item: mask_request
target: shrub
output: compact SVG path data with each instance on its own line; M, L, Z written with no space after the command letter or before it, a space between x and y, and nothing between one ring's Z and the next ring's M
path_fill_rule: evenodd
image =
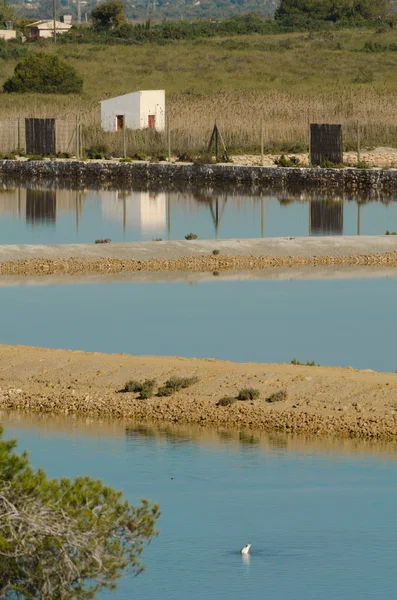
M152 242L153 241L156 242L163 241L162 238L153 238Z
M385 233L385 235L397 235L397 232L389 232L388 229Z
M253 388L244 388L239 391L237 398L237 400L243 401L252 400L259 398L260 394L260 390Z
M26 93L26 92L67 94L72 93L81 93L83 86L83 79L80 77L72 66L61 60L55 55L51 55L40 52L34 55L30 55L23 59L16 65L13 76L4 83L3 90L8 93Z
M124 387L121 391L125 393L130 392L135 393L139 393L139 399L147 399L153 397L154 389L156 385L156 379L146 379L145 381L141 382L135 380L131 380L127 381Z
M236 402L236 398L229 396L225 396L218 400L218 401L216 404L216 406L228 406Z
M335 163L330 160L326 158L325 158L321 161L320 166L320 168L329 169L337 169L346 168L344 167L346 166L341 163Z
M107 238L103 239L97 239L95 240L95 244L104 244L111 243L111 239L110 238Z
M300 165L300 161L297 157L291 156L293 157L286 157L284 154L279 157L281 158L274 160L275 164L279 167L299 167Z
M220 254L220 250L216 249L214 249L212 253L214 255L218 255Z
M368 169L369 167L369 166L365 161L361 160L356 163L355 168L360 169Z
M89 147L84 150L85 155L90 159L108 159L111 155L111 151L109 147L103 144L97 144Z
M185 235L185 239L188 240L193 240L198 239L198 238L197 234L192 233L188 233L190 234Z
M315 360L311 361L306 361L306 363L303 363L298 360L295 358L294 357L291 361L292 366L293 365L310 366L316 366ZM317 366L321 366L319 365L317 365Z
M190 386L198 382L200 380L196 377L178 377L174 376L167 380L164 385L159 388L157 394L159 397L170 396L177 392Z
M284 388L283 390L279 390L279 391L272 394L271 395L271 396L266 399L267 402L272 403L283 401L287 400L287 392Z

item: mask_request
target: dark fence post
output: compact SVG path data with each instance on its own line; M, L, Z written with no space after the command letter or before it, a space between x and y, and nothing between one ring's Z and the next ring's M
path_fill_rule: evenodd
M310 124L310 163L313 165L320 165L326 161L335 164L339 164L343 163L343 153L342 130L342 126L339 124Z

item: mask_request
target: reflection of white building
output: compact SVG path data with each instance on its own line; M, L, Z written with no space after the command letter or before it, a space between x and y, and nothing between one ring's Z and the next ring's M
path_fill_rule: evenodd
M138 228L142 235L152 236L156 234L161 234L165 232L167 219L166 208L166 196L164 192L157 193L145 191L128 193L117 191L104 191L102 194L102 218L123 223L124 228L130 226Z

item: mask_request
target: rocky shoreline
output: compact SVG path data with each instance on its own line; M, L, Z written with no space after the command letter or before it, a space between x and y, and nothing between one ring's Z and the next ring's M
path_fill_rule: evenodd
M350 438L397 440L397 374L330 367L246 363L242 364L208 359L194 359L170 357L140 357L16 346L0 346L0 411L24 411L43 414L60 414L140 421L154 421L216 427L220 426L289 433ZM154 377L159 387L171 376L198 377L197 383L168 397L154 396L143 401L136 393L120 393L127 379L143 380ZM239 390L246 387L258 389L259 398L247 401L237 401L229 406L217 406L219 399L225 396L236 396ZM268 400L279 391L286 391L281 401L273 403Z

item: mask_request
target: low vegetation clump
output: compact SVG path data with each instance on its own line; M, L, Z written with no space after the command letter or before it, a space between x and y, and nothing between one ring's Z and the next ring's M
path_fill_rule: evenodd
M397 235L397 232L391 232L387 230L385 233L385 235Z
M288 157L287 158L284 154L279 157L281 158L274 160L275 164L279 167L298 167L300 166L300 162L299 158L294 156Z
M156 242L163 241L162 238L153 238L152 241Z
M244 388L239 391L237 398L237 400L243 401L252 400L258 399L260 395L260 391L258 389L252 388Z
M185 235L185 239L188 240L194 240L198 239L198 235L193 233L188 233L190 234Z
M85 148L84 152L85 156L89 159L109 159L111 156L111 152L110 148L106 145L102 144L97 144L89 147Z
M109 238L106 238L102 239L97 239L95 240L95 244L106 244L111 243L111 239Z
M198 377L179 377L175 376L170 378L166 381L164 385L159 388L157 394L160 397L165 397L170 396L182 389L188 388L199 381Z
M156 384L156 379L147 379L141 382L135 380L131 380L127 381L124 387L121 391L125 393L130 392L135 393L139 393L139 399L148 399L153 397Z
M236 398L231 396L225 396L221 398L220 398L216 404L216 406L229 406L235 403L236 402Z
M327 158L325 158L321 161L320 166L320 168L329 169L344 169L345 167L346 166L342 163L335 163Z
M215 256L220 254L220 250L216 249L214 249L212 253L214 256L215 254Z
M287 399L287 391L284 389L276 392L272 394L265 400L269 403L274 403L284 401Z
M312 361L306 361L306 363L303 363L298 360L299 359L293 358L290 364L295 365L308 366L320 366L319 364L317 365L316 364L314 360Z
M13 76L4 83L3 91L9 93L24 93L31 92L47 94L60 94L81 93L83 86L83 80L74 68L70 65L63 61L57 56L39 52L25 57L16 65Z

